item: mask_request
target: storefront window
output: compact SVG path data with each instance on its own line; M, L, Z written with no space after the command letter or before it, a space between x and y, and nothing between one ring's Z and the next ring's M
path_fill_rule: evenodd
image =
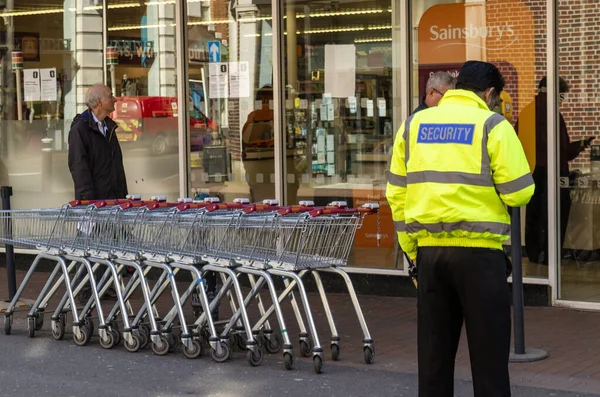
M1 118L0 127L0 183L12 185L14 190L13 207L30 208L59 206L73 198L73 184L67 163L67 142L72 119L86 109L85 94L90 86L103 82L106 51L103 41L102 2L48 0L42 5L16 0L1 4L12 4L12 9L3 8L4 23L0 29L1 81L3 89L0 95ZM114 65L109 67L108 83L118 100L115 111L111 116L120 127L116 132L121 143L129 191L148 197L152 195L166 195L171 199L178 198L177 109L175 78L175 38L174 5L163 2L125 3L115 0L108 0L108 51L114 53ZM11 51L19 52L22 60L18 69L12 73Z
M213 2L188 0L189 81L190 93L188 108L190 119L190 137L191 147L190 158L192 194L198 199L215 195L226 202L238 197L248 198L254 202L275 198L274 139L273 112L272 21L270 4L254 4L250 2Z
M97 11L73 0L59 1L47 1L42 6L25 1L16 0L9 2L3 2L0 11L4 17L0 32L0 83L2 88L0 98L0 184L14 186L13 208L34 208L60 205L73 198L73 185L67 165L67 136L71 121L84 102L83 92L89 83L83 81L102 81L102 16ZM77 34L77 29L82 26L86 28ZM11 62L13 53L15 61L16 69Z
M546 72L546 1L530 1L510 0L481 2L461 1L413 1L413 66L412 109L416 108L423 98L428 77L437 71L447 71L456 77L463 63L468 60L488 61L496 65L502 73L506 82L501 105L496 111L504 115L517 129L534 174L546 174L542 169L535 170L536 146L534 141L536 113L531 111L536 94L538 83ZM547 246L547 199L541 198L522 210L522 244L525 248L523 262L523 273L525 277L548 277ZM538 144L537 151L544 150L544 144ZM545 137L547 132L539 131ZM536 117L545 117L538 113Z
M154 195L162 195L173 201L179 197L178 117L180 105L177 98L176 77L177 57L175 15L175 2L153 1L129 4L116 0L108 0L107 24L108 28L108 52L116 51L116 64L108 66L108 83L117 99L116 109L112 116L119 126L117 132L123 152L125 169L130 193L140 194L147 199Z
M394 2L388 1L367 3L358 7L356 2L340 1L327 6L299 1L284 1L284 75L286 91L285 105L286 175L287 201L294 204L301 200L310 200L321 206L335 200L346 200L349 206L359 206L366 202L379 202L383 210L375 217L367 217L364 225L358 231L350 259L352 265L364 267L402 268L402 258L399 253L389 207L385 199L386 168L390 158L394 130L399 127L399 117L394 111L392 86L399 67L393 63L392 20Z
M600 111L597 106L597 91L600 85L598 74L598 66L600 55L597 51L597 43L599 36L595 27L600 11L597 6L561 0L558 4L559 15L558 32L558 54L560 83L558 108L560 113L559 150L559 216L561 240L559 275L559 299L593 302L600 302L598 270L600 266L600 141L594 138L598 136L598 126L600 119Z

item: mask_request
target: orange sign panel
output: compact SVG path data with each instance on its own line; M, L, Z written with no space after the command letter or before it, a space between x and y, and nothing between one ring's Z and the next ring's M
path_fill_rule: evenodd
M465 28L465 8L464 4L458 3L456 4L446 4L436 5L428 9L421 18L418 29L418 40L419 64L463 63L466 61L466 41L463 32Z
M390 207L386 199L384 190L363 190L355 189L353 192L354 207L358 208L366 203L378 203L380 207L379 213L374 215L369 215L365 217L364 222L361 228L357 230L354 245L358 247L377 247L377 236L379 233L379 247L393 248L395 243L395 232Z

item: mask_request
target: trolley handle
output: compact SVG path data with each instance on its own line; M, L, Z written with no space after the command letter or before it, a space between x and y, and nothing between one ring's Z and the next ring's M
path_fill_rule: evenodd
M109 200L73 200L68 203L70 207L74 207L94 205L99 208L106 206L114 206L129 202L131 201L127 199L114 199Z
M311 217L315 217L323 215L327 215L348 214L354 214L358 213L358 210L353 208L338 208L324 207L326 208L322 208L314 210L308 212Z
M283 207L276 205L264 204L260 203L258 204L254 204L247 206L243 207L244 213L248 214L256 212L273 212L277 211Z
M208 205L205 207L207 211L212 212L219 210L228 210L241 209L245 207L241 204L235 203L223 203L215 204L205 203Z
M172 208L177 207L181 204L177 203L176 203L157 201L153 201L155 202L146 202L145 207L150 211L152 211L161 208Z
M154 210L158 208L171 208L176 207L183 204L177 203L164 202L156 201L144 201L141 200L137 201L126 201L120 204L121 209L125 209L145 207L149 210Z
M361 207L357 209L361 214L366 215L375 214L379 212L379 208L380 208L379 204L375 203L364 203Z
M283 207L278 211L281 215L286 215L292 213L296 214L303 213L308 213L312 211L325 209L327 207L321 206L316 206L318 207L313 206L295 205L291 206Z

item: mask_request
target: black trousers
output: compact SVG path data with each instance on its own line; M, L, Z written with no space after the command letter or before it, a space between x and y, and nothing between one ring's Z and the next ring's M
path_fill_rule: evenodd
M548 255L548 194L547 171L547 167L536 167L532 175L535 183L535 192L526 208L525 237L525 243L527 254L530 262L547 264ZM570 188L561 188L559 193L560 197L560 239L562 249L565 239L571 205Z
M455 359L464 320L466 326L475 397L503 397L511 395L508 366L511 332L510 302L507 278L507 262L503 252L495 249L456 247L421 247L418 252L417 260L418 274L418 347L419 397L452 397L454 393L454 377Z

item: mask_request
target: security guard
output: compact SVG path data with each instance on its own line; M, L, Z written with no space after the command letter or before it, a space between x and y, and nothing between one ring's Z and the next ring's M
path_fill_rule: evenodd
M391 208L401 247L416 264L418 269L418 339L419 397L453 396L454 362L464 320L467 331L475 397L510 396L508 364L510 344L510 305L507 278L510 271L510 265L502 249L502 242L510 238L510 217L504 205L515 207L526 205L534 191L534 184L524 152L512 126L503 116L490 110L496 107L505 83L501 74L495 66L487 62L469 61L463 65L457 80L456 89L448 91L436 107L416 113L404 122L396 136L386 195Z

